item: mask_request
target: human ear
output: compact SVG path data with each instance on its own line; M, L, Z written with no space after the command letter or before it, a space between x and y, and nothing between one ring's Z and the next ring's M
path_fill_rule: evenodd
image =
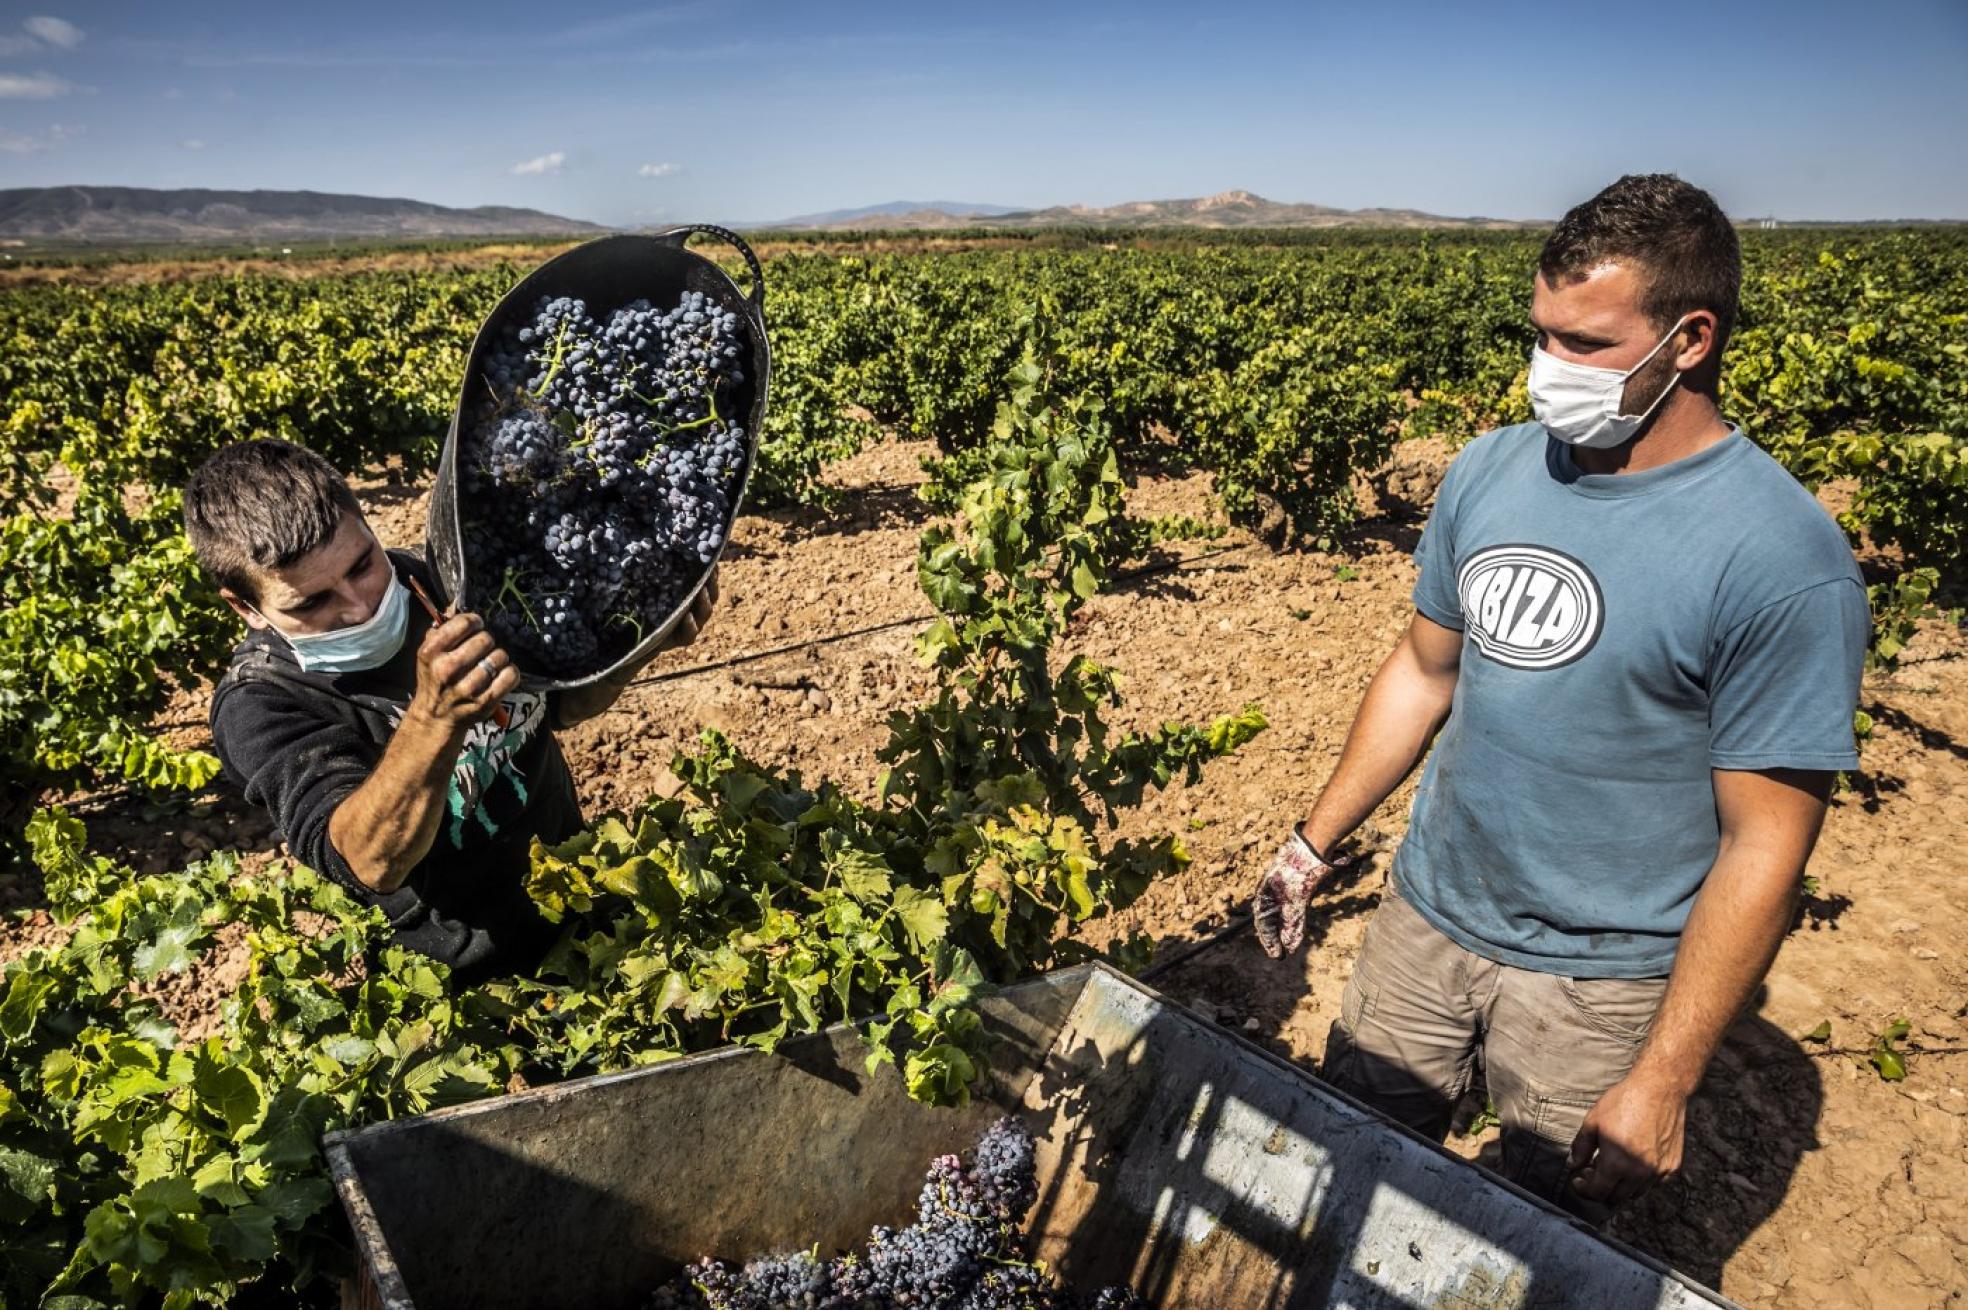
M272 625L252 606L231 589L221 586L219 590L219 595L233 611L251 628L257 630L267 630Z
M1674 366L1678 372L1688 372L1707 362L1713 357L1719 323L1715 315L1708 310L1697 310L1690 313L1675 331Z

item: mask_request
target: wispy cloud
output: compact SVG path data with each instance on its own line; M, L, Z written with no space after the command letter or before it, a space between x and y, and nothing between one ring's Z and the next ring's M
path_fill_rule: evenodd
M296 68L330 70L381 68L474 69L520 66L533 62L525 54L472 56L439 53L419 54L394 50L382 50L371 53L251 52L236 54L213 54L195 51L181 55L186 67L201 69L265 68Z
M84 131L83 127L54 124L44 134L22 134L0 130L0 153L17 154L39 153L53 150Z
M507 37L489 41L468 33L446 33L441 39L416 36L371 40L358 37L330 47L220 49L178 41L124 41L122 46L193 69L294 68L330 71L375 68L453 70L516 68L591 71L595 65L692 64L757 60L775 53L790 55L810 51L812 42L765 43L752 39L706 41L691 29L693 40L665 39L656 44L635 35L640 28L720 11L724 4L706 4L689 8L599 20L520 41Z
M532 175L555 174L562 171L566 157L563 151L554 151L522 162L515 165L510 170L513 175Z
M84 38L83 30L67 20L52 16L31 16L23 22L22 27L29 35L54 48L64 50L73 49L81 44Z
M551 36L545 43L556 46L572 46L619 41L628 36L714 14L726 7L720 3L700 2L679 4L578 23Z
M637 171L638 175L647 178L660 178L674 175L681 171L680 165L667 162L663 163L646 163L640 166Z
M51 99L67 95L79 88L63 79L47 73L31 74L0 74L0 99Z
M179 143L181 148L188 151L199 151L205 149L207 143L201 139L192 138L183 140Z
M698 64L756 59L771 48L748 40L710 45L577 49L548 54L540 50L507 46L481 53L419 52L394 48L336 53L304 51L261 51L232 54L189 51L178 56L186 67L195 69L294 68L330 71L377 68L472 70L515 68L590 71L597 65Z
M0 57L71 50L80 44L84 36L83 30L63 19L47 16L36 16L23 20L19 34L0 35Z

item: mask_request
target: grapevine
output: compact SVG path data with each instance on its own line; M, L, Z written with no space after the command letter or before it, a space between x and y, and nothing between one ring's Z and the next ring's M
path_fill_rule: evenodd
M1124 905L1187 859L1172 837L1102 842L1100 824L1249 739L1264 723L1250 707L1204 728L1171 724L1150 735L1111 736L1099 718L1116 700L1108 671L1076 661L1072 696L1040 706L1016 703L1072 614L1106 577L1105 532L1122 521L1110 434L1085 412L1065 413L1039 392L1028 360L997 421L1003 453L963 496L965 519L924 536L924 582L944 613L922 645L942 681L936 708L893 725L891 749L899 761L948 750L980 725L995 742L984 763L955 779L914 766L895 774L878 803L752 763L717 735L674 764L686 791L607 819L555 848L536 845L530 891L565 933L538 974L455 991L443 968L386 943L388 925L313 873L292 868L244 878L230 855L169 875L144 877L88 851L82 824L58 810L42 811L27 832L56 914L72 928L61 947L32 952L0 972L0 1209L7 1303L68 1294L128 1306L171 1292L222 1301L244 1284L309 1283L345 1244L316 1143L322 1132L498 1093L520 1069L534 1079L610 1070L736 1041L763 1049L844 1019L860 1026L871 1070L892 1064L912 1096L931 1103L965 1103L991 1058L975 1003L990 985L1090 955L1074 928ZM1050 1290L1030 1268L982 1260L983 1216L1030 1203L1026 1151L994 1137L939 1204L971 1206L972 1221L918 1224L856 1268L875 1287L963 1285L970 1306L1039 1305ZM228 923L247 927L250 958L217 1034L189 1043L132 987L201 966ZM818 1276L796 1258L755 1272L783 1293ZM965 685L966 662L1007 670L987 687ZM1082 743L1070 755L1032 746L1034 736ZM1046 788L1077 771L1085 779L1051 797ZM951 595L938 578L967 578Z
M793 255L776 261L773 346L781 361L751 483L761 506L835 503L826 470L887 430L935 436L947 455L981 450L1026 318L1046 323L1045 364L1063 394L1100 396L1123 467L1205 471L1229 514L1275 521L1283 540L1330 541L1357 514L1351 487L1401 436L1440 435L1458 441L1525 416L1526 302L1536 235L1333 233L1310 236L1235 234L1148 244L1123 255L1072 247L935 255ZM10 593L0 643L0 774L31 786L124 782L168 788L204 785L211 764L160 744L145 725L171 683L197 684L221 670L225 615L185 554L165 506L192 467L220 444L256 434L295 438L353 473L386 465L405 478L429 467L454 404L467 341L520 271L505 265L479 269L191 280L78 289L56 285L0 290L0 491L0 578L33 579L34 608ZM1857 548L1879 552L1872 585L1875 661L1891 665L1921 617L1958 612L1968 559L1968 246L1957 228L1923 231L1746 233L1742 315L1725 357L1722 409L1809 487L1849 481L1854 492L1840 522ZM523 466L576 441L600 455L622 442L615 427L549 434L538 420L582 378L628 384L633 406L664 407L664 429L704 422L716 397L658 387L643 374L598 376L610 351L582 345L552 322L539 359L489 380L519 429L503 437ZM628 624L593 634L593 617L564 580L487 572L509 635L541 645L540 609L514 603L537 590L575 645L627 641ZM101 601L106 578L143 574L174 614L168 625ZM75 569L72 545L47 531L63 478L81 489L70 513L94 563ZM105 673L49 678L48 651L79 643ZM512 551L508 539L478 533L468 542L481 558ZM132 522L111 522L127 494L150 502ZM540 540L566 507L524 529Z
M320 1132L499 1092L521 1068L537 1079L613 1069L735 1041L763 1049L845 1020L921 1100L963 1102L991 1059L973 1005L983 989L1089 956L1078 930L1184 866L1174 836L1112 836L1150 789L1184 782L1263 728L1255 708L1130 736L1110 730L1116 673L1058 649L1069 621L1120 561L1165 530L1122 513L1122 480L1139 469L1203 472L1230 516L1278 507L1288 541L1331 538L1357 513L1351 486L1403 435L1467 436L1523 415L1524 307L1535 237L1343 235L1265 244L1250 236L1112 252L1071 245L964 254L790 256L775 265L776 388L750 476L770 506L832 504L828 469L886 431L936 439L918 578L938 615L917 642L934 690L886 724L880 780L810 779L759 764L715 734L675 762L684 790L601 819L572 841L534 851L531 893L565 928L540 975L456 992L441 968L387 946L387 926L304 869L249 876L227 855L157 876L91 854L80 823L56 809L22 824L36 790L117 783L167 790L205 787L217 761L158 735L158 711L220 672L237 627L196 568L177 522L176 487L216 447L253 434L296 438L355 474L414 482L435 460L473 332L519 269L240 278L0 291L0 737L9 839L29 847L67 939L9 962L0 976L0 1295L8 1304L222 1302L245 1287L316 1286L346 1247L315 1143ZM493 355L464 476L524 504L518 520L466 524L475 600L542 663L577 670L639 640L662 596L626 597L632 575L676 580L715 556L749 435L735 428L732 327L686 305L614 310L548 302ZM1743 314L1725 360L1723 410L1809 487L1845 487L1840 524L1873 568L1874 658L1890 664L1919 619L1959 607L1968 566L1968 247L1957 230L1747 234ZM984 1266L973 1234L918 1224L870 1244L852 1277L983 1282L1012 1305L1050 1294L1023 1264ZM248 929L248 964L215 1035L183 1040L141 989L210 959L225 924ZM943 1219L1015 1209L1021 1190L990 1182L1002 1143L933 1170ZM757 1273L771 1295L819 1296L835 1257L779 1255ZM1882 1075L1903 1049L1878 1039Z

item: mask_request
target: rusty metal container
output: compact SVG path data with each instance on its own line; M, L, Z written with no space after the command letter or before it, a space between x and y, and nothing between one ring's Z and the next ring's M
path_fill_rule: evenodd
M1021 1114L1039 1139L1040 1198L1030 1221L1041 1256L1079 1286L1128 1280L1158 1307L1577 1307L1611 1310L1732 1304L1640 1253L1617 1243L1339 1094L1309 1075L1119 973L1094 964L1005 989L983 1007L997 1041L988 1087L962 1111L911 1103L893 1071L864 1072L865 1049L849 1026L788 1043L774 1056L734 1048L330 1135L326 1147L335 1184L353 1224L364 1270L351 1302L404 1310L634 1307L680 1264L707 1253L735 1259L818 1244L824 1252L860 1244L873 1224L907 1224L927 1160L967 1145L1005 1109Z

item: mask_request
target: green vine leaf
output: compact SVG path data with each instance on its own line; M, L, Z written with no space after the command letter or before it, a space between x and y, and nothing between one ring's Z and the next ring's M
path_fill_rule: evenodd
M908 886L896 891L892 905L894 914L909 935L911 946L920 953L943 939L949 930L949 916L943 901L930 894Z

